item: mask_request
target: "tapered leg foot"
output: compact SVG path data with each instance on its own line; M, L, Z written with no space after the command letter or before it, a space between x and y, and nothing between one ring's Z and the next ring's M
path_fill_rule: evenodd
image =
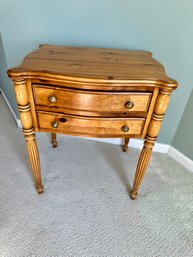
M36 189L38 193L39 194L43 193L43 189L41 176L41 172L39 156L38 150L36 142L34 133L30 135L25 135L26 142L28 153L29 158L32 169L33 175L35 182Z
M137 196L137 192L135 191L131 191L130 194L130 198L133 200L135 200Z
M54 148L58 147L57 146L56 133L51 133L51 139L52 147Z
M44 190L43 186L41 185L36 185L36 190L38 194L42 194Z
M123 152L127 152L128 148L128 146L130 138L125 138L124 141L124 143L122 147L123 151Z
M141 152L138 163L136 171L135 176L133 187L133 189L130 194L130 196L132 200L136 199L137 195L138 189L144 176L151 156L152 150L154 144L153 140L151 140L150 138L144 142L144 146Z

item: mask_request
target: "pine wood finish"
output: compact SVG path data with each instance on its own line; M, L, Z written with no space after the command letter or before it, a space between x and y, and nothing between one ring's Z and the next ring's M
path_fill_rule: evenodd
M132 137L145 139L143 148L137 166L132 193L130 193L131 199L135 199L137 195L138 189L147 168L154 144L160 129L164 114L167 108L172 91L177 87L177 82L167 76L162 65L157 61L152 58L152 53L145 51L130 51L98 48L78 47L57 46L51 45L41 45L40 48L26 56L21 65L8 71L8 75L14 82L15 93L28 152L36 187L38 193L43 193L43 188L41 178L39 155L34 132L51 132L51 141L53 147L57 147L56 133L60 133L78 136L95 137L119 137L124 138L123 151L127 151L129 140Z

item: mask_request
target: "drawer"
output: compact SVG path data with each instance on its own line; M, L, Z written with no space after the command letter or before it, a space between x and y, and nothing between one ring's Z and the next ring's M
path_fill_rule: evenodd
M145 118L135 118L131 119L125 118L94 118L88 117L84 118L76 116L68 115L53 113L38 111L37 114L39 127L39 131L48 131L56 133L61 133L75 135L80 135L94 137L125 137L130 136L140 137L144 126Z
M34 85L33 91L34 95L35 105L40 106L53 107L58 107L70 110L76 110L88 112L93 112L107 113L111 114L121 112L124 114L131 112L143 112L148 113L149 104L151 99L151 92L129 92L125 93L113 92L98 92L84 91L68 89L62 89L57 87L53 87ZM90 116L90 114L87 115Z

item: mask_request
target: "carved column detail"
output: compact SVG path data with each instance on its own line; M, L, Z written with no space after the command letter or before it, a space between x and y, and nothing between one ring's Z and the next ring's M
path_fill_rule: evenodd
M130 194L132 200L133 199L134 200L136 198L138 189L141 182L143 178L149 162L152 152L152 150L158 134L161 127L162 121L170 99L171 93L171 91L168 91L160 90L159 94L158 94L151 119L148 127L147 134L145 138L144 145L139 158L134 181L133 189Z
M30 107L27 88L25 81L26 80L22 80L18 81L14 81L14 86L16 98L18 104L18 108L20 113L20 119L22 124L24 136L25 136L26 144L29 158L35 182L37 191L39 193L43 193L43 188L41 178L41 171L40 164L39 155L34 133L33 122Z

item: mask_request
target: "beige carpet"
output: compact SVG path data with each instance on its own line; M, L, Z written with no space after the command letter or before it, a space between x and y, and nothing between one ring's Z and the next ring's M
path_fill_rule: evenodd
M138 150L130 148L128 153L123 153L119 146L76 138L59 136L59 145L57 149L52 149L49 140L49 136L45 134L37 135L41 156L42 172L45 191L43 195L36 195L28 163L24 141L21 131L17 127L6 105L0 96L0 227L0 257L84 257L170 257L174 256L185 257L193 256L193 174L184 168L165 154L153 153L149 168L139 192L139 198L135 201L131 201L127 192L133 181L134 172L139 154Z

